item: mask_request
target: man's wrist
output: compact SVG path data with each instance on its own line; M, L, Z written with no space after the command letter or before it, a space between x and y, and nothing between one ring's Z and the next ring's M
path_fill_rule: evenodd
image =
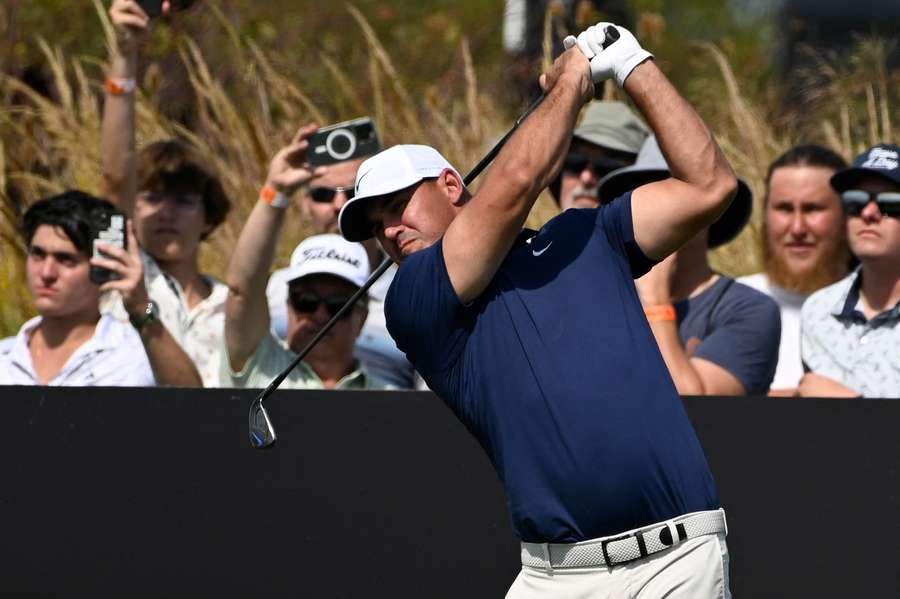
M267 183L260 189L259 200L273 207L273 208L284 209L289 206L289 200L288 196L271 184Z
M654 304L645 306L644 309L645 314L648 320L651 324L657 322L673 322L677 321L677 314L674 306L670 303L663 303L661 304Z
M141 305L141 309L135 312L129 312L129 319L133 327L140 333L147 327L157 322L160 322L159 310L157 305L153 300L149 300Z

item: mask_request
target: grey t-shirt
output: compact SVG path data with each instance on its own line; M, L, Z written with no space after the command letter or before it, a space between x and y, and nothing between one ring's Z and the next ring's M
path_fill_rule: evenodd
M742 383L747 394L766 394L773 379L778 359L781 326L778 306L772 299L762 293L722 275L717 282L695 297L674 304L678 318L680 339L687 348L691 337L701 340L691 356L710 361L730 372Z

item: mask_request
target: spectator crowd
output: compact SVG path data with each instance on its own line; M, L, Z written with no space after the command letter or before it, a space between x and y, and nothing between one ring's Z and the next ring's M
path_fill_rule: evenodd
M27 249L27 281L38 315L22 325L16 336L0 342L0 385L49 385L265 387L323 328L387 256L375 239L355 242L342 238L339 215L358 187L360 166L381 149L311 167L309 141L319 127L306 123L271 159L267 176L232 253L224 282L200 271L203 242L227 217L231 203L218 176L186 141L158 140L137 148L135 93L140 47L150 19L133 0L113 0L109 13L116 32L107 78L101 137L104 188L101 199L77 189L39 200L22 214L22 239ZM830 149L811 143L790 148L769 165L765 182L762 244L763 272L735 279L712 269L708 251L733 241L750 220L754 200L749 186L739 178L734 198L717 220L633 282L653 335L677 390L683 395L764 395L832 397L900 397L900 147L887 138L848 162ZM562 210L599 210L639 187L674 176L652 130L625 103L594 100L584 110L562 165L547 188ZM395 264L328 332L281 386L311 389L421 389L426 387L385 326L385 298L397 269ZM297 210L315 234L296 246L287 268L271 271L288 210ZM98 234L120 218L125 242L118 246Z

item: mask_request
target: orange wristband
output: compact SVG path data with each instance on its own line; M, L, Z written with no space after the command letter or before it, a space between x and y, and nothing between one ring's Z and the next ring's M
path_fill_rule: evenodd
M260 192L260 199L274 208L285 209L289 204L287 196L277 190L269 185L264 185Z
M677 315L674 306L671 304L665 304L661 305L655 305L644 307L645 314L649 323L668 321L677 321Z
M108 93L119 96L131 93L135 90L136 84L135 79L131 78L121 79L107 78L105 82L105 87Z

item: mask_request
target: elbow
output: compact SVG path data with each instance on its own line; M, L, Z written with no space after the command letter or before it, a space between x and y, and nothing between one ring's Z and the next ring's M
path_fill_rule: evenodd
M711 176L709 181L702 189L701 193L703 198L702 203L705 208L708 224L715 222L728 208L735 197L738 190L738 181L734 173L726 163L723 167L718 168Z
M505 193L497 194L492 200L506 199L510 205L499 207L505 210L512 208L520 204L522 198L536 197L541 190L538 186L539 177L535 176L534 169L521 162L514 164L504 164L498 178L502 181Z

